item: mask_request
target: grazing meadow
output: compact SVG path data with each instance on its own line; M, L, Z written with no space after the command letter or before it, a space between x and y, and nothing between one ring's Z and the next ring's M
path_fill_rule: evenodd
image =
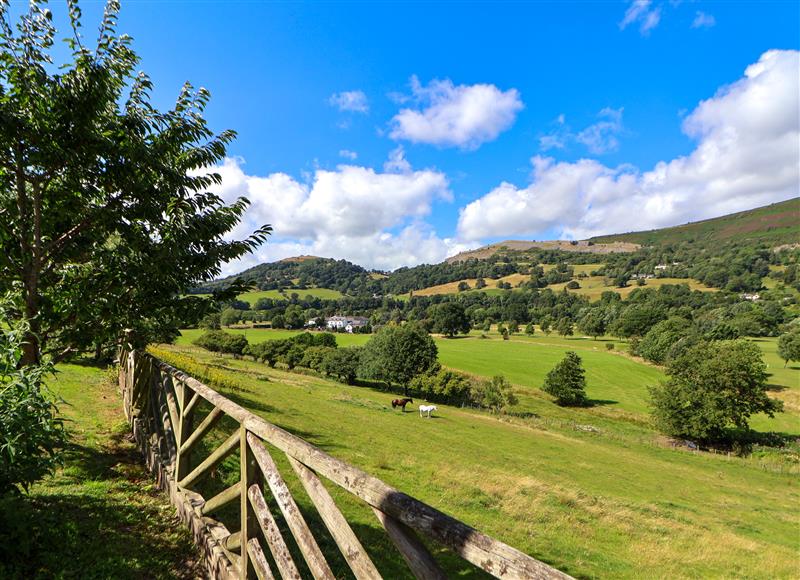
M624 345L616 341L616 351L607 352L604 340L516 335L504 342L495 332L458 339L437 339L442 364L484 377L501 372L516 386L521 402L514 414L500 415L442 404L432 420L417 416L418 399L407 414L391 409L393 394L367 387L347 386L322 377L270 368L257 362L211 354L190 344L198 331L185 331L176 345L158 347L155 353L167 359L185 357L211 367L227 379L220 392L269 420L448 513L577 577L696 577L701 576L792 577L797 570L798 490L798 456L795 448L752 454L746 457L691 451L660 436L648 426L647 387L664 378L661 370L618 352ZM570 349L579 353L587 370L587 391L593 406L580 409L559 408L538 389L543 376ZM774 339L759 339L778 394L796 393L800 367L778 365ZM800 435L797 411L790 408L777 419L755 418L754 428ZM372 538L378 528L371 515L338 495L357 528ZM290 337L295 331L238 329L252 342ZM365 343L369 335L336 335L340 346ZM393 570L391 561L377 549L376 561Z

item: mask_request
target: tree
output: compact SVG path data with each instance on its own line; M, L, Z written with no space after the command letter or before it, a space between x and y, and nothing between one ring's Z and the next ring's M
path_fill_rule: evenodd
M486 287L487 285L483 277L478 277L475 283L475 288L477 289L481 289Z
M657 427L667 435L703 442L716 442L737 435L730 430L749 430L749 416L762 412L771 417L782 409L782 402L770 398L767 394L767 372L758 345L743 340L701 342L689 348L680 356L670 361L667 369L668 381L650 389L653 418Z
M465 334L469 333L471 327L469 319L463 306L454 302L446 302L435 307L433 314L433 331L439 333L443 334L448 337L452 337L458 334Z
M460 293L461 292L471 289L469 285L466 281L462 281L458 283L457 289Z
M322 369L326 374L337 377L347 384L353 384L357 376L357 372L360 365L360 360L362 347L348 347L344 348L337 348L329 351L322 363Z
M514 334L519 333L519 325L517 321L513 320L509 322L507 327L508 329L509 334Z
M570 319L565 317L559 320L556 326L556 329L559 334L564 337L573 335L573 324Z
M581 406L586 404L587 398L585 391L585 372L582 366L582 359L573 351L568 351L563 359L547 374L542 390L555 398L558 405L563 406Z
M567 282L566 287L567 289L572 290L580 289L580 285L577 281L573 280L569 280L571 281Z
M598 336L603 335L606 327L605 314L604 310L601 308L587 308L578 320L577 325L578 329L582 332L593 337L596 340Z
M217 299L230 299L243 289L242 283L212 298L187 295L187 290L219 275L222 264L250 252L265 240L271 229L265 225L243 241L227 240L249 205L243 197L229 205L208 190L220 184L220 175L206 171L225 158L226 148L235 135L231 130L214 136L203 117L210 93L185 84L172 110L160 111L150 103L152 83L145 74L136 72L138 61L129 37L115 33L119 2L108 2L95 48L84 47L80 34L80 9L70 3L69 63L55 62L57 36L50 12L34 1L17 30L9 20L8 3L0 3L0 39L4 47L0 59L0 183L0 294L20 287L24 306L8 314L14 319L30 320L21 365L35 364L45 353L59 360L75 352L110 350L127 327L133 329L137 344L174 338L187 317L201 318Z
M548 314L541 319L539 324L540 328L545 334L549 336L551 331L552 319Z
M417 375L438 368L438 350L434 341L422 328L414 324L401 325L387 325L380 329L365 345L361 357L361 373L367 378L381 380L389 384L401 385L406 389L411 379Z
M532 321L526 325L525 330L525 334L531 336L535 334L535 327Z
M233 308L227 308L220 313L219 323L223 326L230 326L238 323L242 320L242 315L241 311Z
M785 368L789 361L800 361L800 328L797 327L780 336L778 340L778 354L785 361L784 368Z
M663 364L674 354L672 350L682 339L693 333L692 323L684 318L672 317L653 326L645 335L637 345L636 354L656 364Z

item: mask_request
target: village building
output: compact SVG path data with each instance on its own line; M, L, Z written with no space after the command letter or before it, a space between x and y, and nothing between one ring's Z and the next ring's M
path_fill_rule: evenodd
M349 333L353 333L357 329L367 326L369 322L368 318L357 316L336 316L326 318L326 327L330 330L344 331Z

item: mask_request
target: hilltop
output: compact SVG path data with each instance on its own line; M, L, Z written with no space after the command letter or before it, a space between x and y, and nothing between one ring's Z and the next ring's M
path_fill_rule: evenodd
M760 242L777 245L800 242L800 197L789 200L741 212L667 228L594 237L589 240L597 244L620 243L630 243L650 246L672 244L684 242L707 244L717 242Z
M288 298L294 293L322 298L335 298L343 295L363 297L450 294L472 289L493 293L515 288L546 287L556 290L568 289L595 299L605 290L613 289L623 294L631 289L629 283L656 285L686 283L696 289L726 289L737 292L757 291L768 274L767 263L773 263L773 270L790 258L775 261L767 255L772 247L790 249L800 240L800 199L793 200L720 217L657 230L608 235L580 241L537 241L507 240L455 255L440 263L401 268L389 273L375 272L348 261L305 255L257 265L238 274L209 283L194 291L205 292L225 288L238 277L250 282L262 293L248 297Z
M636 251L641 245L634 243L616 241L608 243L598 243L586 240L578 241L561 240L547 241L530 241L508 240L481 247L477 249L461 252L446 259L447 263L461 262L471 259L484 260L500 252L521 252L534 249L555 250L570 252L596 254L627 253Z

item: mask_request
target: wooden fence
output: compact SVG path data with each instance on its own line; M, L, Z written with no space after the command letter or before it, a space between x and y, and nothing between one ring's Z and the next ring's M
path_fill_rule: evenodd
M376 478L336 458L250 412L195 379L145 352L127 349L120 354L120 381L126 415L151 467L177 507L179 515L194 531L196 542L204 549L211 576L227 578L302 578L292 554L301 554L312 577L327 579L335 577L319 545L277 467L265 442L285 455L356 579L373 579L382 577L319 477L327 479L368 504L415 577L429 579L447 577L418 535L444 546L481 569L498 578L569 578L565 574L395 489ZM197 492L198 483L231 454L239 453L240 477L236 483L206 499ZM197 460L198 445L226 415L236 421L237 429L202 460ZM212 516L237 504L239 531L232 531ZM268 504L267 497L278 507L296 545L292 550ZM194 414L203 400L210 404L211 410L195 425ZM263 546L270 552L269 560Z

